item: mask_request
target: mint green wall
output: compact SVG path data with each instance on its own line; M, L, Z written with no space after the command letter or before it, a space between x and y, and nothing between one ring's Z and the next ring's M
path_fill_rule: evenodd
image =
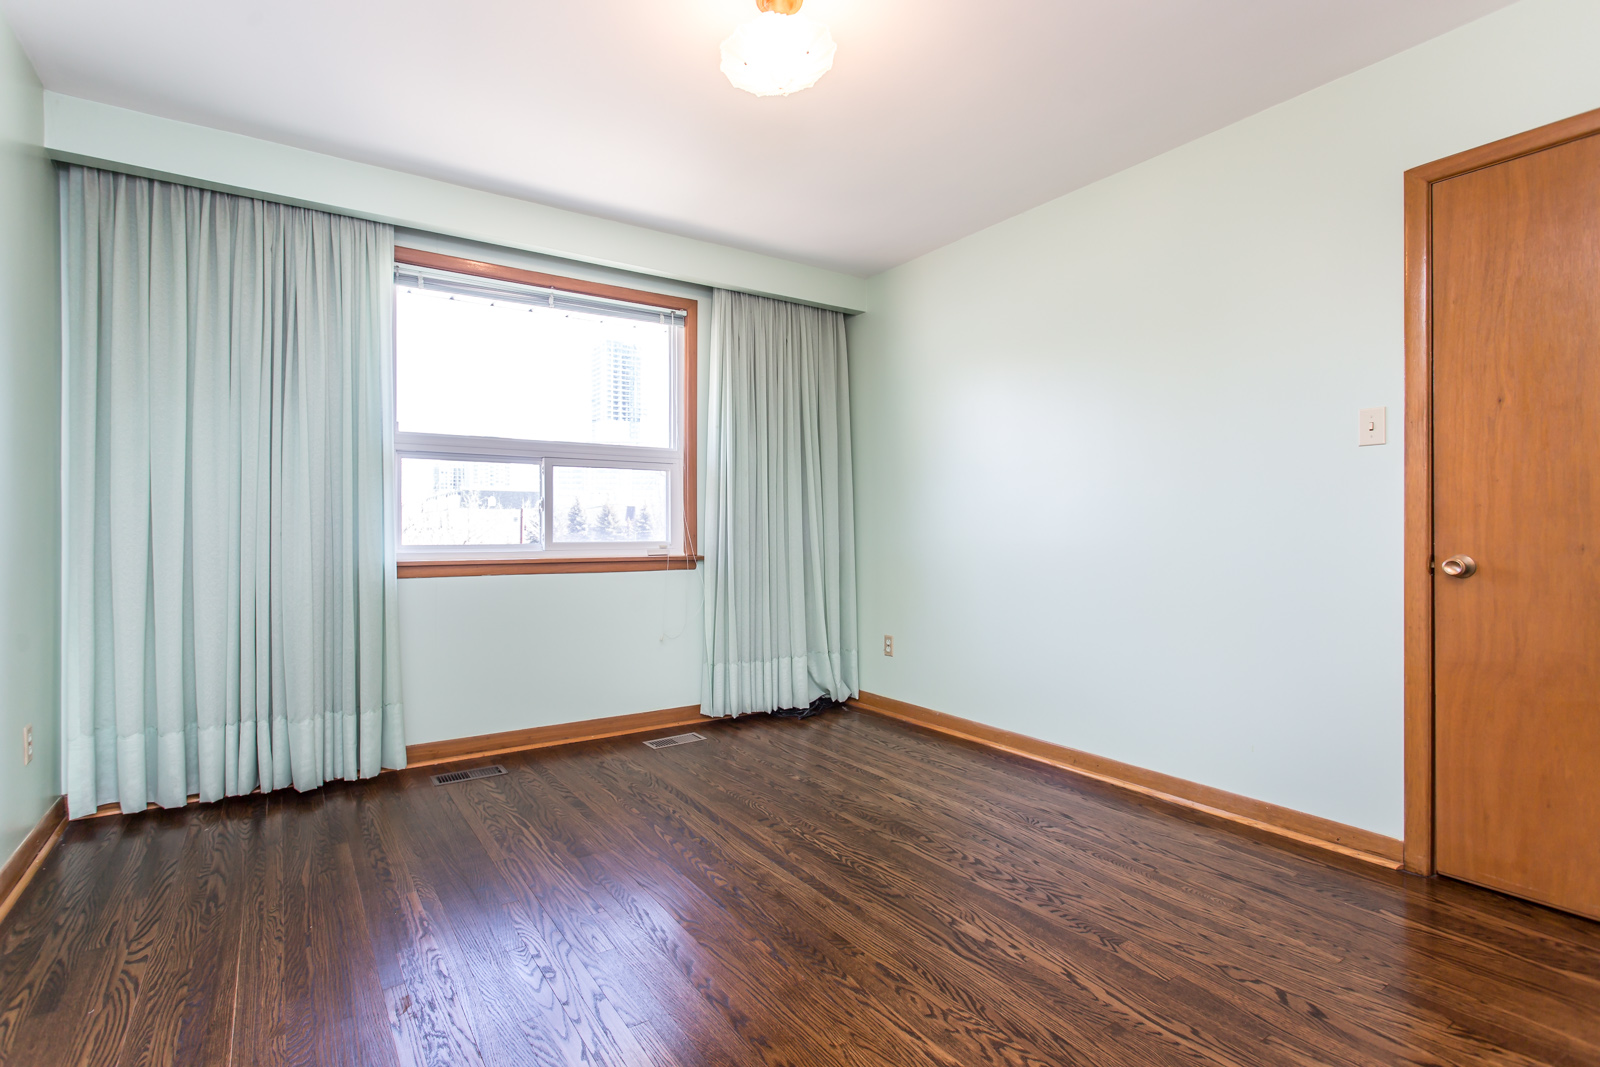
M10 855L59 793L59 728L56 705L59 388L59 320L55 178L42 149L42 90L33 71L6 24L0 21L0 862ZM35 758L30 766L22 765L22 730L29 723L34 727Z
M851 320L863 647L895 635L896 657L864 656L864 689L1399 837L1402 824L1402 173L1406 168L1600 105L1600 5L1588 0L1529 0L888 272L873 281L868 314ZM1390 444L1357 448L1357 410L1388 406Z
M528 575L411 579L400 582L402 662L407 740L410 744L700 704L700 659L703 646L699 575L694 572L669 572Z

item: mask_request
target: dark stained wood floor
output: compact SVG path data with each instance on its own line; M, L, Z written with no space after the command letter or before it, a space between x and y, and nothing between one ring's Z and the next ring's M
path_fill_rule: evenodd
M322 790L73 824L0 932L0 1063L30 1067L64 1064L639 1065L971 1065L1600 1064L1600 926L1459 884L1410 878L1294 850L1078 778L868 715L840 711L806 722L760 719L707 726L708 742L653 752L634 738L500 757L509 775L436 789L422 770Z

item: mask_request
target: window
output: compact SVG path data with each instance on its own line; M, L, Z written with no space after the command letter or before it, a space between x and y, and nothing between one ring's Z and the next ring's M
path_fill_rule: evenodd
M694 543L695 300L568 279L397 247L395 281L395 336L397 525L401 576L691 567Z

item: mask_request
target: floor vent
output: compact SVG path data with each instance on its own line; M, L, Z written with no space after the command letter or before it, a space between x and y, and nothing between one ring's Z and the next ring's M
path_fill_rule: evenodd
M499 765L493 765L465 770L449 772L432 776L433 785L440 786L501 775L507 773L504 767Z
M645 745L653 749L661 749L706 740L703 736L697 733L687 733L668 737L645 741Z

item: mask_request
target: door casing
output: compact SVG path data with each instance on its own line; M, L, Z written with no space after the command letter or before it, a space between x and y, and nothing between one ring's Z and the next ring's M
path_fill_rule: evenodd
M1433 577L1433 460L1432 187L1437 182L1600 133L1600 108L1408 170L1404 178L1405 260L1405 364L1404 707L1404 868L1411 873L1435 874L1435 711Z

